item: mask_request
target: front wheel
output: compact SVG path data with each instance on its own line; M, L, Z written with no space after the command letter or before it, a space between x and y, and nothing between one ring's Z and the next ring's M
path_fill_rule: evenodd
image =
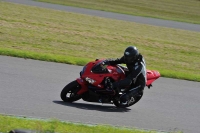
M63 101L66 102L71 102L79 100L81 97L81 96L76 93L81 89L81 87L77 81L75 81L77 80L73 81L64 87L62 91L61 92L60 96Z

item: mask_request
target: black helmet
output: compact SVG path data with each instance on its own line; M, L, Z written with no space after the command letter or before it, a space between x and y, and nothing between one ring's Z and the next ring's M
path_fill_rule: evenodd
M124 52L124 59L126 64L130 64L134 63L137 58L139 54L139 52L136 47L132 46L130 46L126 48Z

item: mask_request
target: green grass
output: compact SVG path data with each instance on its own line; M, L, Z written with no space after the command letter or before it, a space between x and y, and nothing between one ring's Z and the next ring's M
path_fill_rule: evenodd
M137 46L139 50L145 57L148 69L154 69L160 71L162 76L167 77L184 79L196 81L200 81L200 33L176 29L159 27L123 21L108 19L97 17L65 12L41 8L14 4L4 2L0 2L0 54L4 55L41 60L43 60L80 65L84 65L89 61L99 58L114 58L121 57L125 48L130 45Z
M57 132L58 133L157 133L157 131L153 131L141 130L134 128L116 127L108 125L88 125L77 123L64 122L56 119L46 120L32 119L24 117L16 117L10 116L0 115L0 132L5 133L7 133L12 130L19 129L28 130L32 130L38 132L42 132L47 133L45 132L53 133ZM181 132L177 132L175 133L179 133Z
M35 0L38 1L53 3L71 6L80 7L98 10L121 13L126 14L140 16L150 17L164 19L194 23L200 24L200 0Z

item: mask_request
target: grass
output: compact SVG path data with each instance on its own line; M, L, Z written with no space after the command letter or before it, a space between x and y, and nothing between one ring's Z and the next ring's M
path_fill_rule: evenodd
M192 23L200 24L200 0L35 0L38 1L53 3L71 6L80 7L98 10L121 13L126 14L138 16L142 16L149 17L164 19L171 20L187 22Z
M116 127L108 125L87 125L76 123L78 124L67 122L65 122L55 119L46 120L32 119L24 117L16 117L10 116L0 115L0 132L4 133L8 133L9 131L17 129L26 130L32 130L40 133L42 132L47 133L45 132L52 133L56 133L54 132L61 133L109 133L107 132L112 133L157 133L157 131L153 131L141 130L134 128ZM179 133L181 132L177 132L175 133Z
M89 61L99 58L114 58L121 57L125 48L130 45L137 46L139 50L145 57L148 69L155 69L159 71L163 77L177 78L195 81L200 81L200 33L176 29L159 27L123 21L103 18L53 10L35 7L21 5L4 2L0 2L0 54L4 55L41 60L51 61L79 65L84 65Z

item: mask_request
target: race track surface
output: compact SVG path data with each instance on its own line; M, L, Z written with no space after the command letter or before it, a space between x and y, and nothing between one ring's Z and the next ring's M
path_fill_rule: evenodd
M9 114L41 118L56 118L62 120L73 122L80 122L92 124L107 124L119 126L135 127L143 129L153 129L165 131L175 131L180 130L186 133L196 133L200 132L200 127L199 125L200 121L199 116L200 108L199 104L200 98L199 96L200 92L200 83L188 81L165 78L161 78L156 81L155 82L150 90L146 88L143 98L134 106L124 109L117 109L114 105L110 104L90 103L81 100L71 104L62 102L60 98L60 92L65 85L79 77L79 73L83 67L64 64L39 61L34 60L17 58L4 56L0 56L0 107L0 114Z
M81 100L72 104L63 103L60 98L60 92L65 85L79 77L79 73L82 68L81 66L77 66L55 63L31 60L4 56L0 56L0 114L9 114L40 118L56 118L62 120L73 122L80 122L92 124L107 124L119 126L135 127L143 129L152 129L164 131L175 131L180 130L185 132L183 133L196 133L200 132L200 125L199 127L200 120L199 116L200 108L199 104L200 100L199 93L200 95L200 83L188 81L165 78L160 78L155 82L150 90L145 88L144 96L140 102L130 108L122 109L117 109L114 105L110 105L97 103L89 103ZM132 16L93 10L43 3L37 2L30 0L3 0L5 1L12 2L34 6L49 8L66 11L86 14L109 18L124 20L153 25L175 28L200 32L200 25L190 24L171 21L167 21L156 19Z

